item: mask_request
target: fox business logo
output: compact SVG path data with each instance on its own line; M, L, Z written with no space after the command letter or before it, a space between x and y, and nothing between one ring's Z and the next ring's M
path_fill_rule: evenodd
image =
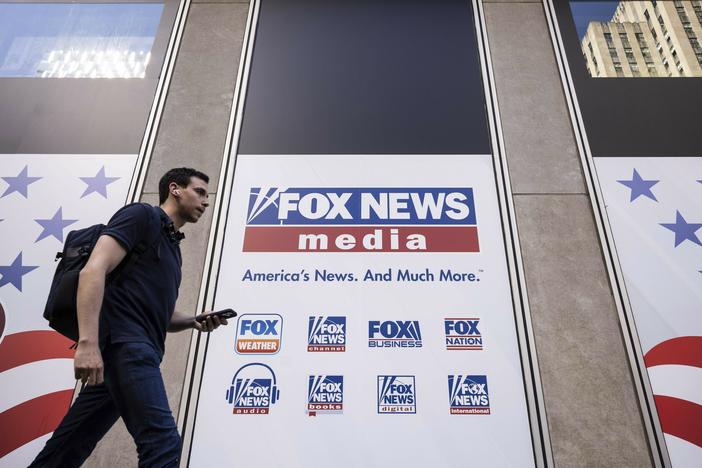
M283 318L277 314L243 314L238 318L236 333L236 352L239 354L274 354L278 352L281 346Z
M444 318L445 341L447 350L483 350L483 339L478 327L480 318Z
M460 188L309 188L254 187L250 190L243 251L251 252L478 252L479 248L473 189L464 187Z
M277 403L280 393L277 387L276 377L274 372L268 365L260 363L251 363L243 366L237 371L232 380L231 386L226 392L225 397L229 404L233 404L233 414L268 414L271 406Z
M307 411L309 416L315 416L318 414L339 414L343 412L343 376L339 375L320 375L316 376L309 376Z
M418 348L422 347L422 340L419 321L369 321L369 331L368 336L370 348Z
M448 382L450 409L450 414L490 414L490 407L487 382L487 377L484 375L448 375Z
M308 352L345 352L346 348L346 316L310 316L308 320Z
M416 414L416 396L415 377L411 375L379 375L377 378L377 410L378 414Z

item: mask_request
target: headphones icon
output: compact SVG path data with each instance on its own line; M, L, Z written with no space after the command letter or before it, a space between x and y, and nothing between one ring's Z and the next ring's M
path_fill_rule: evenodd
M241 367L234 375L230 388L226 392L225 398L228 400L229 404L232 404L236 395L236 390L244 380L240 378L237 381L237 376L246 368L252 366L260 366L266 368L271 375L272 379L272 385L270 391L271 395L270 404L275 404L279 398L279 390L277 387L277 382L276 377L271 367L262 363L250 363Z

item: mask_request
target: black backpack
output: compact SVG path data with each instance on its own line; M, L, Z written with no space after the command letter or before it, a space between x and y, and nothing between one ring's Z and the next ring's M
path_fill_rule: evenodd
M77 314L77 295L79 275L81 270L85 266L98 239L107 226L103 224L96 224L85 228L68 232L64 246L63 251L57 252L55 261L59 261L52 281L43 315L51 328L70 339L77 342L79 337ZM121 279L144 253L155 243L161 230L160 218L157 209L148 204L144 204L150 209L151 217L148 235L128 253L120 264L106 279L106 285Z

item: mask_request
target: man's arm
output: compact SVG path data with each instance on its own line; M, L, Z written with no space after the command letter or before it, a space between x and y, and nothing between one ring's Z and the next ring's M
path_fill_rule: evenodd
M177 332L193 328L199 331L209 332L217 328L221 325L227 325L227 320L224 318L220 318L215 316L211 317L207 317L204 321L199 321L195 320L195 316L178 311L174 311L168 328L168 332Z
M105 280L107 275L115 269L125 257L127 253L126 249L115 239L108 235L102 235L98 240L85 267L80 272L77 295L77 313L79 333L79 340L74 359L74 366L75 378L80 380L84 383L95 385L103 382L103 363L99 345L99 320L104 294Z

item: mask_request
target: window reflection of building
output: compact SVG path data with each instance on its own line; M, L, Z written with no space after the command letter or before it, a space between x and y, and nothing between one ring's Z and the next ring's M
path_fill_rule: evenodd
M620 1L610 22L591 21L581 42L583 53L590 75L594 77L681 77L702 76L702 0L675 1Z

